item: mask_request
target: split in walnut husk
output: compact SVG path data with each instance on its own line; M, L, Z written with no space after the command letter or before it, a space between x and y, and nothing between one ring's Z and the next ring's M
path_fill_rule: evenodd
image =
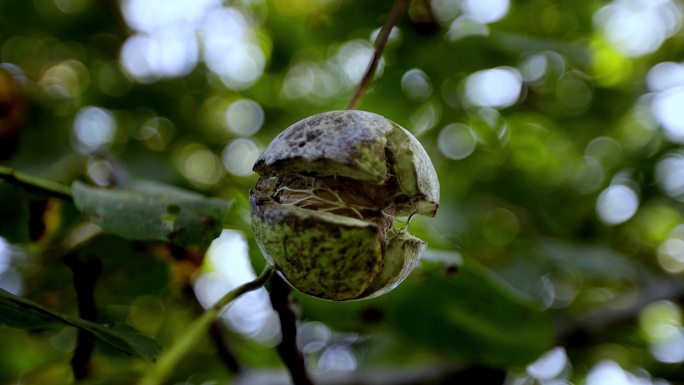
M305 293L330 300L351 300L377 296L387 292L403 281L417 263L426 246L425 242L409 234L407 225L400 229L395 228L395 217L419 214L434 216L439 204L439 185L433 165L421 144L407 130L379 115L361 111L334 111L313 116L292 125L275 138L257 160L254 169L261 177L250 193L253 229L258 243L267 260L292 286Z

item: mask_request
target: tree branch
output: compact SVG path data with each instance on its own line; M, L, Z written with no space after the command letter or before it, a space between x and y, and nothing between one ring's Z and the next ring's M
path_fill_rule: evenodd
M356 109L367 89L373 77L392 29L407 6L407 0L396 0L386 22L383 26L376 39L374 46L375 47L373 56L369 64L363 77L360 82L356 91L349 103L347 109L351 110Z
M600 336L605 331L627 322L631 322L638 317L642 310L652 303L663 300L680 301L684 299L684 284L675 279L666 278L652 282L639 289L637 294L633 293L625 294L623 298L613 301L617 303L627 303L628 305L621 307L606 307L576 319L566 319L556 325L556 339L558 344L572 348L589 345L595 337Z
M0 166L0 180L3 180L21 187L27 190L45 194L66 200L72 200L72 195L70 187L65 185L30 175L4 166Z
M221 312L224 307L237 298L246 293L262 287L269 279L273 272L273 268L268 266L260 275L252 281L246 283L230 291L225 295L203 314L192 322L181 337L177 339L173 345L163 354L157 363L148 370L139 383L139 385L162 385L175 367L207 333L212 323Z
M271 280L269 294L273 309L277 312L279 317L282 337L281 341L277 347L277 351L288 370L293 383L296 385L314 385L306 369L304 359L302 354L297 347L296 337L297 333L296 316L292 308L291 293L291 288L277 273Z
M96 281L102 271L102 266L100 260L96 258L90 259L83 261L75 254L70 254L65 258L65 262L73 273L73 280L77 298L80 318L86 320L96 322L97 314L96 306L94 296ZM79 328L77 338L77 345L72 358L71 363L73 373L76 380L82 380L88 377L91 371L90 361L95 343L95 338L91 333Z
M432 365L409 367L387 367L375 369L361 369L349 372L322 372L313 374L317 385L402 385L479 384L487 385L492 384L498 385L504 383L506 375L506 369L477 366L465 366L457 364ZM268 384L273 385L289 385L288 374L282 370L254 370L244 373L235 380L234 385Z
M237 359L234 353L230 347L227 340L228 334L228 330L220 318L215 318L210 327L209 333L212 341L216 347L218 356L230 373L238 375L242 372L243 368ZM193 310L200 314L205 310L200 303L191 285L188 283L183 290L184 297L193 303Z

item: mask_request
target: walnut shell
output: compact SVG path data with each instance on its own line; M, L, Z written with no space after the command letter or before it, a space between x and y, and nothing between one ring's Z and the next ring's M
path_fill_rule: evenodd
M252 226L258 244L269 263L295 288L310 295L332 300L349 300L373 297L389 291L401 282L416 265L426 246L423 241L409 234L407 228L396 229L395 217L417 214L434 216L439 205L439 185L435 170L424 148L408 131L380 115L355 110L322 113L296 123L285 130L272 141L255 163L254 169L261 177L250 193Z

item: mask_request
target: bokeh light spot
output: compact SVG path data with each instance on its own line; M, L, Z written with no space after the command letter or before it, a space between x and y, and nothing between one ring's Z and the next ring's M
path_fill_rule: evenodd
M676 86L684 86L684 65L678 63L668 62L663 62L658 64L657 64L650 69L647 76L647 82L648 86L651 91L663 91Z
M531 376L540 381L549 380L559 376L569 363L565 349L562 347L556 347L542 355L539 359L527 367L527 373Z
M89 154L108 147L113 141L116 133L116 122L113 115L108 111L101 108L89 106L81 109L76 115L73 125L72 145L78 151L85 154Z
M546 55L540 53L538 54L530 55L524 58L520 64L519 69L522 77L525 82L535 82L541 79L545 75L549 65L548 59Z
M404 92L407 97L412 100L423 101L432 95L433 89L429 78L426 73L419 69L415 68L408 71L402 76L401 85Z
M504 17L508 11L510 5L508 0L463 0L462 5L462 9L464 14L479 23L483 23L483 24L496 22Z
M438 139L438 145L443 154L448 158L458 160L466 158L475 150L477 143L475 136L471 128L461 123L454 123L446 126L441 130Z
M629 77L632 71L632 65L631 61L620 53L611 45L601 39L595 39L590 45L592 52L592 68L595 76L598 83L604 86L613 86L622 82Z
M624 185L616 184L610 186L600 193L596 203L596 210L600 220L609 225L616 225L627 221L636 213L639 203L637 194L630 188Z
M642 310L639 316L639 323L643 336L650 345L650 351L657 360L668 363L676 363L684 361L684 332L681 324L682 320L682 316L680 308L675 304L669 301L659 301L649 305Z
M12 258L12 254L10 246L8 242L4 238L0 236L0 272L4 271L10 267Z
M229 130L234 134L242 136L249 136L254 134L262 127L264 120L264 112L261 106L252 100L246 99L240 99L230 104L225 112L226 124Z
M305 98L312 103L322 103L327 99L335 96L348 85L342 81L342 77L339 66L328 63L320 63L308 61L303 61L291 67L288 71L283 86L283 92L284 96L290 99L301 99Z
M124 18L129 26L136 30L146 32L152 32L167 25L179 22L189 24L197 23L201 21L207 9L221 4L221 0L198 0L190 2L179 0L124 0L121 5Z
M663 269L671 273L681 273L684 269L684 240L677 238L670 238L663 242L658 249L657 254L658 262Z
M195 281L194 290L199 302L206 308L211 306L230 290L240 285L257 278L250 261L247 241L243 233L235 230L223 230L219 238L213 241L207 251L205 262L206 271ZM279 336L278 318L271 306L268 294L263 287L244 295L234 301L223 314L222 319L233 330L263 343L272 344L276 342Z
M148 34L137 34L127 39L122 48L121 55L122 65L126 72L140 81L145 82L151 82L163 77L178 77L186 75L195 67L199 54L197 41L193 34L188 32L186 27L178 26L171 26Z
M328 344L332 336L332 332L325 324L318 322L305 322L299 329L297 335L297 342L303 353L307 354L316 353L324 349Z
M684 329L680 326L673 329L673 333L671 337L663 341L654 343L650 346L650 350L653 356L659 361L666 363L671 363L671 364L684 362Z
M175 125L168 119L160 117L153 117L144 122L137 133L136 138L142 141L150 150L157 151L161 151L165 150L171 141L172 138L175 131Z
M487 25L479 22L468 16L462 15L455 19L451 24L447 33L448 40L453 41L457 41L472 36L489 36L489 29Z
M420 136L435 126L440 119L441 119L442 111L441 103L433 100L425 103L413 112L410 117L410 128L415 136Z
M13 249L13 248L6 239L0 236L0 288L16 295L20 295L23 288L23 279L21 275L13 266L13 260L18 256Z
M374 51L373 47L368 41L358 39L345 42L326 60L315 60L303 59L290 66L286 74L282 89L283 95L289 99L305 99L312 104L325 104L328 100L357 86L364 74ZM375 75L376 79L382 76L385 60L381 58L376 69Z
M601 29L607 40L617 49L626 55L632 57L638 57L655 51L669 37L676 33L681 26L682 14L678 5L671 0L615 0L600 9L594 14L594 21Z
M670 197L683 201L684 199L684 154L678 152L665 155L657 164L655 169L657 182L660 188Z
M233 141L224 148L222 155L222 161L225 168L234 175L239 176L248 176L252 174L252 168L260 153L260 149L251 139L241 138Z
M400 28L396 26L393 26L388 37L387 44L392 44L397 43L401 40L402 34ZM382 28L379 27L374 30L371 33L369 40L371 44L374 44Z
M588 156L584 156L579 164L576 165L575 173L573 183L574 188L580 193L587 194L594 192L600 187L604 180L604 170L600 163L595 159Z
M680 325L682 316L680 310L677 305L669 301L659 301L649 305L642 310L639 316L639 322L641 329L649 342L659 341L670 338L674 333L672 328Z
M190 181L200 187L206 188L218 183L223 173L220 161L216 155L200 144L190 144L179 147L176 151L176 161L181 174Z
M354 371L357 366L357 360L356 356L350 347L343 345L334 345L336 346L331 346L325 349L321 355L318 362L318 369L327 372L347 372Z
M563 76L558 82L556 88L556 94L560 102L571 108L583 108L588 106L592 99L593 95L592 89L583 81L576 76Z
M522 78L517 69L505 67L497 68L475 72L467 78L465 88L466 97L474 105L486 107L504 108L513 105L518 99L521 92Z
M373 47L368 41L362 40L352 40L342 45L335 56L335 62L341 67L347 83L350 86L354 86L360 82L366 70L374 51ZM375 77L381 77L384 66L384 60L381 59L378 63L376 70Z
M442 23L447 23L454 19L461 11L461 0L431 0L430 3L434 16Z
M614 385L635 385L630 378L630 375L626 372L615 362L611 360L606 360L598 363L592 367L587 376L585 381L585 385L605 385L609 384Z
M623 149L621 144L613 138L605 136L601 136L593 139L587 145L585 149L585 156L590 157L600 162L603 166L607 168L615 166L621 162L623 155Z
M52 66L45 71L39 82L44 92L50 97L57 99L70 99L80 96L87 87L89 83L89 73L87 68L80 62L76 60L67 60Z
M92 158L88 160L87 170L87 174L90 179L95 185L104 187L109 186L112 184L114 177L114 171L113 166L110 162L106 160L92 157Z
M260 44L254 22L247 19L241 11L235 8L223 7L219 0L202 0L190 2L179 1L141 0L125 0L121 6L127 24L137 32L124 43L121 53L122 67L132 76L140 82L152 82L164 77L180 77L189 74L195 67L200 59L200 43L202 49L203 59L209 69L220 78L227 87L238 90L246 89L259 79L264 69L266 58Z
M652 110L658 123L663 127L664 133L668 140L677 143L684 143L684 107L684 86L677 86L661 92L657 94L653 100Z

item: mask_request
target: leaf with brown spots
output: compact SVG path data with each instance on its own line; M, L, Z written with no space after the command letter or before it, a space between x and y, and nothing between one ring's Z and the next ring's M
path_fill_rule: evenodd
M88 186L80 182L75 182L72 187L75 204L90 221L102 227L104 232L135 240L154 240L165 241L182 246L206 246L219 235L223 227L223 220L232 202L225 200L205 197L199 194L159 183L138 181L123 188L110 189Z

